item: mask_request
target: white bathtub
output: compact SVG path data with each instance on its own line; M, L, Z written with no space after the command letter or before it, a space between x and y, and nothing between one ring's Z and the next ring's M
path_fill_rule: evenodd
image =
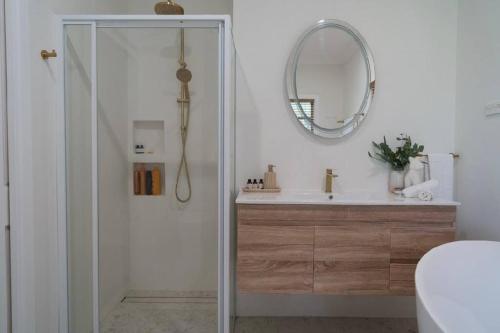
M460 241L439 246L427 253L419 262L416 272L417 313L419 330L420 333L486 333L493 333L500 332L500 242L476 241Z

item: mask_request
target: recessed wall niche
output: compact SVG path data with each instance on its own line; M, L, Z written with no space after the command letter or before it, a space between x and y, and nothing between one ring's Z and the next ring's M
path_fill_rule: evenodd
M165 154L165 122L162 120L134 120L132 123L132 149L133 155L152 155L161 156ZM137 149L137 146L142 146L142 148Z

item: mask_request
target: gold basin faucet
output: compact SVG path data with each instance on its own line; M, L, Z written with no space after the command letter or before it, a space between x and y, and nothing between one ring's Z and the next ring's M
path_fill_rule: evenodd
M334 174L332 169L326 169L325 186L325 192L328 193L332 193L333 191L334 178L338 177L338 175Z

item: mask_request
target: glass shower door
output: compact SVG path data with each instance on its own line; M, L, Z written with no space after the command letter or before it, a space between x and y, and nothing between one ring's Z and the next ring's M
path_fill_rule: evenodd
M92 24L87 24L65 26L64 35L64 83L65 132L66 200L67 282L68 305L67 318L69 332L79 333L93 331L94 314L94 287L93 283L95 246L93 232L93 200L92 185L93 181L92 150L93 141L92 120Z
M182 32L184 36L184 55L181 54L181 30L176 28L120 28L97 28L97 69L99 176L99 277L101 330L105 332L127 328L132 332L140 325L144 332L159 330L170 332L180 331L183 324L193 332L217 332L218 232L218 109L218 29L185 28ZM180 68L190 71L192 78L187 83L179 80Z
M186 330L190 332L222 332L225 326L220 320L224 306L222 296L223 275L229 270L223 270L223 229L225 212L224 193L223 63L223 40L220 22L192 22L188 24L173 20L134 21L106 19L64 23L65 194L66 198L65 222L67 270L67 332L176 332Z

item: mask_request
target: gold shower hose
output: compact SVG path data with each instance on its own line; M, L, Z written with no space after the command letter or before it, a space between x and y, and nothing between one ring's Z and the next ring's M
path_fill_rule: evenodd
M181 119L181 123L180 127L181 133L182 153L177 172L175 191L176 197L179 202L185 203L189 201L191 197L191 183L186 152L186 146L188 134L190 111L190 98L188 82L191 80L192 76L191 72L187 69L187 65L184 60L184 29L180 28L180 54L179 61L180 67L177 71L176 76L181 83L180 96L177 100L180 107ZM179 192L179 186L181 175L183 170L185 171L188 190L187 196L182 198Z

